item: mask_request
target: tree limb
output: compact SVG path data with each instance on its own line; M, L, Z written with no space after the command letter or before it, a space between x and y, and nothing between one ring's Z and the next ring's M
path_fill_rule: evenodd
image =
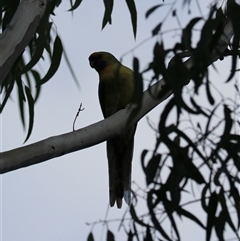
M0 86L4 80L11 68L13 64L18 57L24 50L30 41L33 35L36 31L38 25L45 11L48 0L22 0L18 7L16 12L10 23L5 30L0 36L0 46L1 50L0 67Z
M138 113L129 121L129 115L136 106L130 104L129 106L106 119L81 129L61 135L51 137L47 139L22 147L1 153L0 154L0 173L4 173L46 161L47 160L95 145L120 134L125 130L126 124L130 125L137 122L151 110L170 96L172 93L171 89L166 88L164 79L162 79L147 89L143 94L143 98L142 105ZM227 47L233 34L233 29L230 21L226 20L224 32L212 54L212 58L211 64L221 56ZM185 62L186 67L190 69L194 65L191 58Z

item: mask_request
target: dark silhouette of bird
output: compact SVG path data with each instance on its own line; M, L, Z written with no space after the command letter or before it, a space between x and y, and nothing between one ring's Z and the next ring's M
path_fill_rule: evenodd
M111 116L119 110L125 108L133 98L135 84L133 71L129 68L121 64L111 53L105 52L95 52L89 56L89 60L90 66L98 72L99 76L99 88L98 92L100 105L104 118ZM112 207L116 203L118 208L122 208L122 197L129 206L131 202L131 170L133 153L134 143L134 136L136 128L136 123L135 125L127 128L122 134L107 141L107 153L109 172L109 190L110 206Z

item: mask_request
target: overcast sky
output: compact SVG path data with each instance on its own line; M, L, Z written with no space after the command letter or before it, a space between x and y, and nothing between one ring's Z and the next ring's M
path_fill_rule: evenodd
M85 240L92 227L85 224L105 219L109 204L108 195L108 175L105 142L93 147L70 154L36 165L14 171L1 176L1 220L2 228L1 241L25 240L44 241L48 240L55 241L74 241ZM77 120L75 128L82 128L103 119L98 100L97 92L98 84L98 74L89 66L88 58L91 53L97 51L109 51L118 58L151 36L151 31L167 12L170 6L161 8L146 21L145 12L153 5L161 3L163 1L137 1L138 21L137 37L135 41L130 21L130 16L125 1L115 1L112 17L112 24L101 31L102 19L104 12L103 1L91 0L82 2L81 6L72 14L68 11L70 2L66 1L55 11L56 16L51 17L54 23L53 27L62 39L71 63L79 81L80 89L77 88L71 76L64 60L55 76L43 86L40 98L35 107L35 119L33 132L26 145L56 135L72 131L72 124L80 103L82 103L84 108ZM18 106L17 97L14 92L1 117L1 152L21 146L26 135L21 124ZM135 138L132 178L140 187L145 188L145 182L140 163L140 156L143 149L153 150L155 142L155 133L149 127L145 117L139 122ZM122 63L132 68L132 59L134 55L139 58L142 71L152 59L152 48L160 36L151 39L125 56ZM186 221L181 224L181 234L184 240L205 240L202 231ZM192 0L191 15L188 15L188 8L177 5L179 20L183 28L191 17L201 16L196 7L196 2ZM115 207L110 209L107 218L112 220L121 219L128 206L124 203L123 208L120 210ZM166 101L147 114L153 124L157 127L160 114ZM96 224L93 230L95 240L105 240L106 227L101 224ZM176 43L179 37L179 32L173 31L164 35L166 45ZM170 16L164 29L173 28L177 29L179 26L176 18ZM220 71L216 73L217 79L225 75L224 70L228 65L220 63ZM116 241L126 240L123 230L116 232ZM39 68L43 77L46 70L46 66L43 62ZM116 221L109 224L111 230L116 231ZM203 7L201 11L205 12L207 8ZM136 186L134 183L132 188L136 190ZM226 94L232 91L227 89ZM141 211L144 212L144 204Z

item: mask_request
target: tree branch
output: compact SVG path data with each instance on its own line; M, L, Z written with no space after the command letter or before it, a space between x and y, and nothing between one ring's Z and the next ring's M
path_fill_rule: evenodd
M130 125L135 123L139 120L155 107L171 95L172 91L166 88L164 79L163 78L146 90L143 94L142 106L134 118L129 121L129 116L130 114L136 106L130 104L129 106L106 119L94 124L72 132L53 137L22 147L12 150L0 153L0 173L4 173L46 161L47 160L92 146L111 138L120 134L125 130L126 124ZM211 64L221 56L227 47L233 34L232 23L227 19L225 26L224 32L212 54L212 59ZM186 67L190 69L194 65L191 58L185 62Z
M4 80L11 68L13 64L18 57L24 50L30 41L33 35L36 31L38 25L45 11L48 0L22 0L18 7L16 12L10 23L3 33L0 36L1 58L0 59L0 86Z

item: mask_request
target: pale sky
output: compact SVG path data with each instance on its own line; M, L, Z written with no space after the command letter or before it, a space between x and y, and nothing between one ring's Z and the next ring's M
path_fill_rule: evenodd
M96 146L44 162L40 164L17 170L1 176L1 217L2 233L0 237L0 241L24 241L28 240L41 241L45 240L58 241L74 241L85 240L92 227L85 224L104 220L109 205L108 188L108 172L105 143ZM82 103L85 109L78 117L75 128L81 128L101 120L102 116L97 96L98 80L98 74L89 66L88 58L91 53L97 51L109 51L118 58L151 36L151 31L162 19L169 7L162 7L146 21L145 16L146 11L151 7L162 2L158 0L150 1L137 1L138 19L137 39L134 39L128 10L125 1L115 1L112 17L112 25L108 25L101 32L102 19L104 12L104 6L102 1L92 0L82 2L81 6L72 14L68 12L69 2L65 2L55 12L57 16L52 16L55 31L60 35L80 85L80 89L77 89L64 60L55 76L43 86L40 98L35 107L35 118L33 132L26 145L56 135L72 131L72 124L80 103ZM21 146L26 135L21 124L16 93L16 91L9 100L1 118L1 152ZM132 180L142 188L146 186L140 162L141 153L143 149L153 150L155 143L155 133L148 127L146 116L138 124L135 140L135 144L132 173ZM142 71L152 59L152 47L160 37L155 37L122 58L123 63L131 68L133 56L139 57L141 69ZM187 221L180 221L182 239L199 241L205 238L201 229L192 225ZM191 17L201 16L194 1L192 1L192 14L188 16L188 8L177 5L178 13L183 28ZM115 207L109 209L107 219L114 220L121 219L128 206L124 203L121 211ZM157 128L160 114L165 105L166 100L147 115ZM93 228L94 240L105 240L106 226L97 223ZM114 221L109 224L109 229L114 232L116 241L127 240L123 230L117 231L119 222ZM169 46L178 41L179 32L173 31L163 36ZM176 18L170 17L164 29L179 28ZM220 71L216 74L217 78L223 77L226 63L220 63ZM43 77L46 70L46 65L42 61L40 69ZM139 212L145 213L145 206L141 202ZM194 210L199 218L201 210ZM136 191L136 184L131 186ZM203 6L202 11L207 11ZM150 72L146 78L151 76Z

